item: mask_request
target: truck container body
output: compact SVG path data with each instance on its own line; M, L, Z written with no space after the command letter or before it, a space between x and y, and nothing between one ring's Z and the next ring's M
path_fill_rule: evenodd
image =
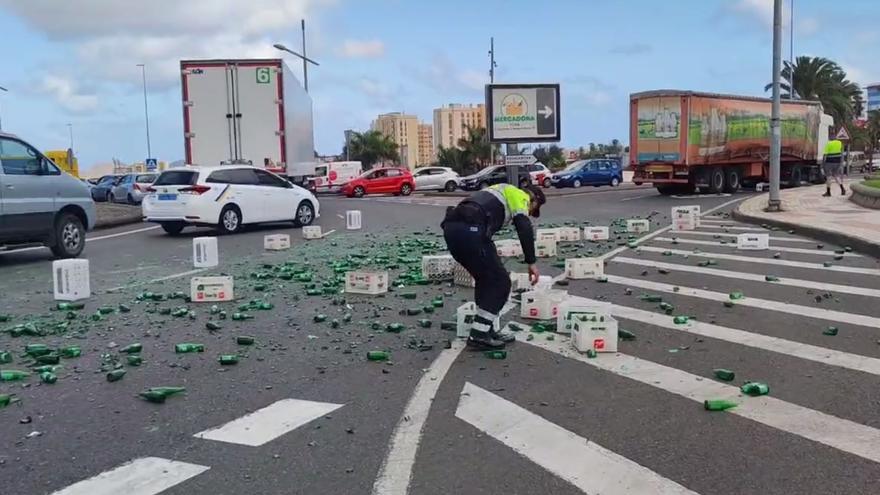
M301 163L314 162L314 142L311 98L281 59L229 59L225 60L181 60L181 64L185 154L186 163L192 165L250 164L284 175Z
M72 149L68 149L66 150L51 150L44 153L46 157L53 161L60 169L73 176L79 178L78 160L74 155Z
M630 121L630 164L634 172L633 183L653 183L661 193L689 192L698 187L711 193L734 192L744 183L767 182L769 169L771 99L671 90L662 90L631 94ZM781 181L795 187L803 181L817 181L822 179L820 167L832 122L831 117L824 114L820 102L784 100L781 106L782 151L781 156Z

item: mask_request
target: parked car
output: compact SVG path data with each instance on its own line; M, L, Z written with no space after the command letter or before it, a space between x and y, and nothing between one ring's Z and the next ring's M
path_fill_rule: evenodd
M78 179L64 172L32 146L14 135L0 133L0 247L12 247L24 244L39 243L49 247L57 258L69 258L78 256L84 248L86 232L94 227L96 220L95 206L90 196L88 187Z
M121 175L105 175L99 179L99 180L91 190L91 196L94 201L99 202L108 201L110 191L118 182L123 176Z
M142 208L145 221L157 223L170 235L178 235L186 226L211 226L226 234L238 232L245 224L291 221L296 226L308 226L319 216L319 202L311 192L265 170L245 165L226 165L213 167L193 166L169 169L163 172L147 190L148 194L143 199Z
M524 167L531 177L533 184L547 188L551 187L551 182L550 178L553 173L544 164L539 162Z
M416 190L440 190L450 192L454 191L458 187L459 175L449 167L438 167L432 166L430 167L424 167L415 169L412 174Z
M588 159L574 162L561 172L556 173L551 176L551 183L555 188L572 187L577 188L583 185L590 185L594 186L609 185L616 187L622 182L622 172L619 160L609 159Z
M391 194L407 196L415 189L415 185L412 174L407 168L399 167L391 168L379 168L367 171L356 178L343 185L341 189L341 194L350 197L362 197L367 194L374 194L391 193Z
M158 176L156 173L133 173L121 177L110 191L108 195L108 201L113 202L120 202L135 205L141 204L143 198L150 185L155 181Z
M507 182L507 174L506 167L501 165L496 165L487 167L472 175L460 179L459 184L462 189L469 190L477 190L485 188L495 184ZM531 183L531 178L528 172L522 167L518 167L518 174L519 178L518 185L523 188Z

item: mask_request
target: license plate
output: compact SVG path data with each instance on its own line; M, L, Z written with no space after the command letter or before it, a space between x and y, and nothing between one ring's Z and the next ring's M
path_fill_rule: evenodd
M177 198L177 194L159 194L158 196L158 200L163 201L169 201L176 200Z

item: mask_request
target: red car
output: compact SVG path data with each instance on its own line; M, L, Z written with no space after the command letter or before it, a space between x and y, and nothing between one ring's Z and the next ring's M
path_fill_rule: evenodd
M410 195L415 188L413 178L408 168L377 168L366 172L342 186L341 193L348 197L361 197L367 194L380 194L384 193L399 194L405 196Z

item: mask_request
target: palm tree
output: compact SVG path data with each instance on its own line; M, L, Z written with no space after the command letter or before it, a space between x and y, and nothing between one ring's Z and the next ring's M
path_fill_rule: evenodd
M816 100L821 102L825 111L834 118L836 124L841 125L852 120L856 116L860 114L864 104L861 89L857 84L847 79L846 73L837 63L822 57L799 56L793 65L785 60L780 87L784 98L791 99ZM765 91L772 90L772 83L765 86Z
M378 131L367 131L362 133L354 133L350 141L348 153L352 160L356 160L361 162L364 169L368 170L373 167L376 163L384 161L392 161L396 163L400 160L398 149L398 145L389 137Z
M482 127L472 127L468 126L466 130L466 135L458 140L457 146L463 151L465 157L471 161L479 168L483 168L491 158L492 149L487 136L486 128Z
M469 175L472 171L473 167L465 152L459 148L453 147L447 148L441 145L438 147L437 159L437 163L441 166L449 167L461 175Z

